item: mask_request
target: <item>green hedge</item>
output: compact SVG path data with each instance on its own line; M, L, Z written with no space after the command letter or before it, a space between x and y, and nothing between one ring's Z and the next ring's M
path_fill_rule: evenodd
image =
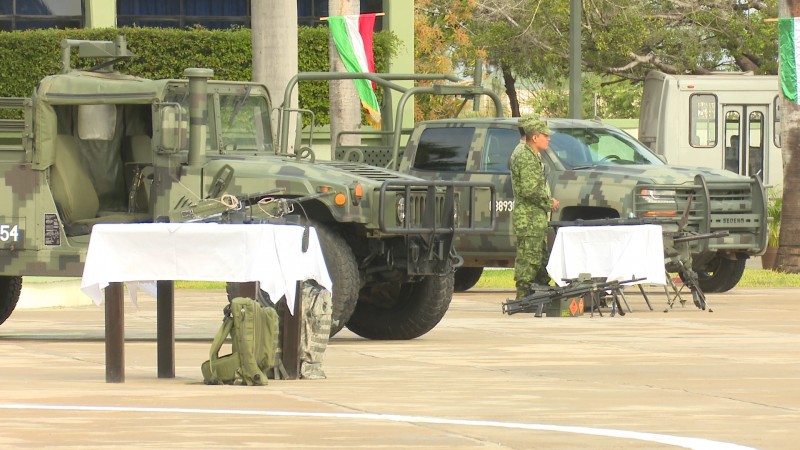
M215 79L246 81L251 79L252 71L251 31L247 27L227 30L207 30L202 28L185 30L162 28L121 27L117 28L60 30L54 29L7 32L0 32L0 97L28 97L43 77L60 72L61 44L62 39L113 40L119 33L126 36L129 49L137 55L133 60L119 63L114 67L119 71L133 75L153 79L182 78L183 69L189 67L205 67L215 70ZM300 27L298 31L298 59L299 71L328 71L328 29L324 27ZM300 107L315 110L319 124L328 124L328 96L327 83L304 83L300 90ZM383 31L375 33L374 44L376 71L386 71L399 42L391 32ZM73 51L73 68L80 64L87 68L91 63L79 62ZM281 100L284 92L271 93L273 99Z

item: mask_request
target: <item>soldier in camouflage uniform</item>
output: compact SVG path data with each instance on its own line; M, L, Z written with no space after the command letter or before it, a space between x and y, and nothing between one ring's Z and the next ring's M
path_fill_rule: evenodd
M557 207L558 201L552 197L546 182L543 163L538 153L548 148L552 132L547 126L545 121L534 115L520 117L519 128L522 140L512 153L510 159L511 178L515 201L512 221L517 243L515 266L516 300L531 293L531 285L536 279L544 258L548 216L549 212Z

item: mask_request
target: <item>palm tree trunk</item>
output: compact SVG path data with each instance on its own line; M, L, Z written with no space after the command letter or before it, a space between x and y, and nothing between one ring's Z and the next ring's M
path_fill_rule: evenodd
M253 81L265 84L274 103L273 108L278 106L284 96L284 91L290 79L298 72L297 3L293 0L252 0L251 4L252 24L251 22L252 35ZM277 130L277 112L273 111L271 116L274 137ZM286 107L297 108L297 89L295 89L291 100L292 104ZM289 136L294 136L296 116L292 115L292 124L289 129ZM292 145L290 137L290 152Z
M782 144L784 168L784 179L781 218L781 225L778 255L776 259L776 270L791 273L800 273L800 106L783 98L781 107ZM779 4L779 17L800 17L800 0L781 0Z

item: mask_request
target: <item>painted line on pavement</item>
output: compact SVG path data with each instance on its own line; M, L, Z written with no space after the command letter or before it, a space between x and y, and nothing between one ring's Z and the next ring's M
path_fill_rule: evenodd
M422 416L364 413L340 413L246 410L177 408L73 405L0 404L0 409L15 410L97 411L108 412L137 412L160 413L203 414L238 415L250 416L330 418L395 422L474 426L541 431L548 431L629 439L658 443L697 450L756 450L751 447L707 439L675 436L663 434L600 428L492 421L441 418Z

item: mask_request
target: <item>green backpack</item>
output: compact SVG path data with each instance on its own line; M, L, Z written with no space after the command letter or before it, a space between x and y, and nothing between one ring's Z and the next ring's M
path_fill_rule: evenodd
M267 384L266 372L275 365L275 357L278 344L278 317L274 308L262 306L254 300L246 297L236 297L225 307L223 322L214 339L210 351L210 359L201 365L205 384L233 384L238 382L249 386ZM221 357L218 352L229 335L232 341L232 353Z

